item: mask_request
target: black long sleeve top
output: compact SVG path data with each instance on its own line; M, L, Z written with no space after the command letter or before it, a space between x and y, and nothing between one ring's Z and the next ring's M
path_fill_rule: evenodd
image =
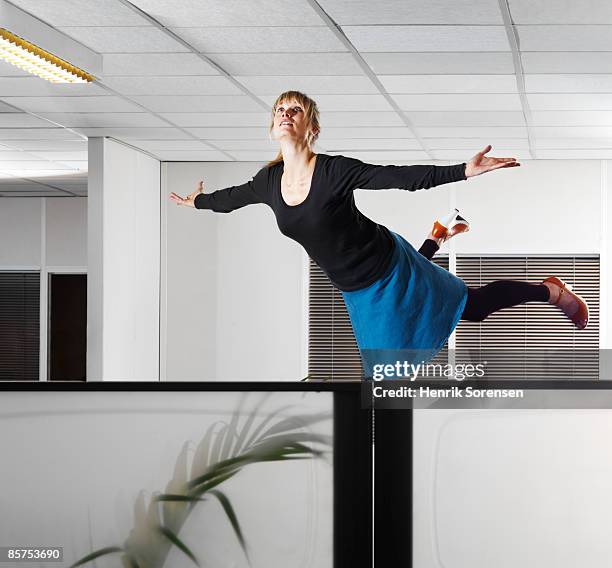
M350 291L368 286L384 274L392 255L394 241L388 229L366 217L357 209L353 194L354 189L387 189L396 188L411 191L466 179L465 164L446 166L423 165L403 166L366 164L354 158L317 154L310 190L304 201L291 207L284 200L281 193L282 162L264 167L247 183L195 196L195 208L227 213L250 204L265 203L273 210L281 232L301 244L310 256L322 269L339 290Z

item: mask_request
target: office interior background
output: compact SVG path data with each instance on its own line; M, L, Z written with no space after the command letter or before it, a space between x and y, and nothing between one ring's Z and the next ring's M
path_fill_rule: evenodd
M15 313L3 322L4 378L115 380L298 380L307 376L345 375L355 378L354 350L330 286L313 300L315 276L301 247L279 234L271 211L259 204L225 215L176 207L167 199L171 190L186 196L202 178L207 192L247 181L276 153L277 145L267 137L271 105L280 91L301 89L320 104L322 131L315 150L381 164L454 163L465 161L490 142L493 156L517 156L522 166L447 186L414 192L356 190L358 207L418 246L435 220L456 206L472 224L470 232L449 242L439 256L449 269L477 281L500 274L539 279L558 266L593 305L590 329L579 333L557 317L559 347L610 347L612 323L608 307L612 167L612 9L606 2L591 2L588 10L573 2L466 0L428 4L393 1L380 4L339 0L169 3L161 0L13 0L1 2L2 19L35 42L95 75L91 84L53 84L0 61L0 268L6 304L20 307L21 335L14 333ZM557 318L556 310L546 306L512 313L498 326L516 325L519 344L546 345L551 337L544 326L531 338L516 317ZM462 340L496 347L495 333L487 339L467 326ZM331 322L339 329L335 352L329 348ZM77 362L62 358L77 351L83 355ZM450 346L461 341L461 326ZM324 330L312 326L323 318Z

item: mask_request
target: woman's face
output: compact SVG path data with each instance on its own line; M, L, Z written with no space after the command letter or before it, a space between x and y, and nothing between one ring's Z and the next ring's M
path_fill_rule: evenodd
M299 141L305 140L308 133L309 127L307 123L303 107L297 101L294 100L290 101L282 101L276 108L273 125L272 135L275 140L289 139Z

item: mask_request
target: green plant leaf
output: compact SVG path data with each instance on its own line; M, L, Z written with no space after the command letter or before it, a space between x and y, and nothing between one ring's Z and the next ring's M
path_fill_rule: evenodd
M124 549L122 547L113 546L109 547L106 547L93 552L85 556L69 567L74 568L80 566L97 558L109 554L119 552L123 552Z
M176 502L191 502L204 501L207 499L204 499L188 495L174 494L161 494L155 497L155 501Z
M246 545L238 520L232 505L226 495L219 490L213 490L209 492L214 495L219 501L231 524L243 550L249 564L250 562Z
M269 414L257 427L249 438L245 445L247 449L258 437L263 430L276 416L282 412L287 410L293 407L295 405L287 405L277 409Z
M198 476L205 472L209 464L209 457L212 438L217 423L215 422L207 428L205 434L197 447L193 458L191 472L191 478Z
M156 526L156 530L162 534L183 552L198 566L200 565L194 554L191 551L179 538L179 537L168 528L161 525Z
M266 393L252 410L249 414L248 418L243 425L237 438L235 448L235 454L237 454L244 449L245 443L246 438L252 427L259 410L263 404L269 397L269 393Z
M287 418L280 421L273 425L260 436L257 441L260 441L269 436L274 434L278 434L307 427L318 422L331 418L333 416L328 412L322 412L308 416L296 416Z
M195 496L199 496L204 494L223 482L232 477L240 470L236 470L225 474L213 480L198 486L192 490L191 494Z

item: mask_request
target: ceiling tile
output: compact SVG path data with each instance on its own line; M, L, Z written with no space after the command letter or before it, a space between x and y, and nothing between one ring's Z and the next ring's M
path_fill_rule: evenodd
M341 127L327 127L322 130L321 136L330 139L352 139L375 138L387 139L404 138L415 138L409 127L359 127L350 125Z
M178 113L160 113L160 115L177 125L185 127L204 127L211 126L228 127L253 126L263 128L267 128L270 121L270 113L263 112L249 113L207 112L199 113L176 112Z
M87 140L39 140L34 139L30 140L10 140L4 144L10 143L11 147L21 149L27 151L38 151L53 150L62 151L83 150L87 151Z
M531 93L527 95L530 108L535 111L540 110L612 110L612 93L598 93L590 94L584 93L576 94L572 93L548 94L535 94Z
M494 155L503 155L506 148L529 150L528 138L502 139L492 139L488 136L471 138L423 138L427 147L433 150L454 149L463 149L473 154L490 144L496 149ZM470 157L466 155L466 159Z
M192 53L158 54L109 54L104 56L103 63L104 77L109 76L165 76L188 75L218 75L219 73L215 68L203 60L197 55Z
M464 74L473 75L475 70L480 74L514 74L514 66L511 52L499 52L481 53L456 51L458 52L428 53L361 53L364 59L377 75L405 74Z
M236 160L239 161L244 161L267 162L272 160L276 157L276 152L264 151L233 151L228 153Z
M125 100L118 97L104 96L38 97L8 97L6 96L1 99L9 104L29 112L122 112L137 111L141 110L135 105Z
M22 77L0 77L0 96L64 96L83 95L90 96L94 95L99 96L104 96L109 93L95 83L81 84L55 84L37 77L29 75Z
M285 54L215 54L212 59L233 76L240 75L258 76L263 75L285 75L294 76L297 68L304 75L335 75L340 76L361 74L361 68L350 53L296 53L289 57Z
M108 136L123 139L157 139L178 140L187 139L190 137L180 130L172 127L164 128L155 127L151 128L136 127L128 128L117 127L93 128L80 128L76 129L85 136L92 137Z
M383 2L374 3L369 0L321 0L319 3L335 22L341 25L410 24L422 25L437 24L480 24L503 25L503 21L498 4L495 0L456 0L452 2L423 2L419 0L387 0Z
M323 147L328 151L340 152L347 151L386 150L423 150L421 144L415 138L396 138L386 139L382 138L366 139L340 139L322 138L319 143Z
M45 160L27 161L18 161L2 160L0 163L0 171L9 171L18 169L21 170L51 170L49 169L58 170L68 170L72 168L62 164Z
M484 126L472 127L430 127L422 126L418 128L420 136L428 138L459 138L463 137L476 138L492 138L500 139L511 138L515 139L519 138L527 138L527 127L500 127L496 126L488 127Z
M350 126L354 127L359 126L369 126L373 127L390 126L396 126L401 127L406 126L397 112L343 112L325 112L321 113L320 125L324 128L331 127Z
M70 170L60 170L56 168L52 168L35 170L20 169L2 168L0 171L1 174L5 174L5 176L38 180L42 178L47 178L44 183L51 183L53 176Z
M210 146L201 141L190 139L192 140L132 140L131 144L146 151L156 154L162 151L198 152L203 152L214 151L216 150L210 150Z
M270 152L274 152L278 150L278 142L266 138L259 140L230 140L224 139L218 140L210 139L206 140L221 150L242 150L257 151L264 150Z
M224 154L224 153L212 150L190 151L181 151L159 150L154 153L159 160L164 161L231 161L231 158Z
M126 112L122 113L102 112L96 113L48 113L40 112L39 115L55 122L63 126L72 128L99 127L165 127L169 126L166 122L155 116L146 112L134 113L130 113ZM0 116L0 125L1 123L1 115Z
M526 91L534 93L597 93L599 92L612 93L612 74L538 74L526 74L525 79Z
M293 0L251 0L246 3L242 0L227 0L223 2L216 0L182 0L178 2L171 3L166 0L131 0L134 4L161 22L167 27L246 26L298 26L325 25L320 18L307 2L297 2Z
M198 51L208 54L223 53L258 53L335 52L346 52L347 49L328 27L269 27L249 27L195 28L191 27L175 28L171 31L176 33Z
M440 126L464 126L468 127L475 126L525 126L525 120L522 111L464 111L460 112L454 111L419 111L415 112L408 112L407 115L415 126L429 126L433 127Z
M504 26L400 26L344 26L342 30L354 46L361 52L422 52L475 51L496 52L511 51Z
M379 91L370 79L364 75L358 76L301 76L294 75L290 76L236 76L235 78L252 92L257 95L276 95L289 90L297 90L311 95L326 94L377 94Z
M521 102L518 94L497 94L493 96L482 94L455 94L451 95L447 94L399 95L391 95L402 110L409 111L432 110L449 111L480 111L497 110L516 111L522 109Z
M521 52L521 58L523 65L524 72L527 74L551 73L549 74L581 73L585 73L589 74L594 73L612 73L612 59L608 53L602 52L571 52L567 51L559 52L526 52Z
M586 159L607 160L612 159L612 149L565 149L563 150L547 149L537 150L537 157L540 159L578 159L582 160Z
M151 26L142 27L62 27L60 30L91 49L101 54L114 53L146 53L161 52L166 53L190 51L180 43L161 30Z
M13 146L16 144L15 140L72 140L80 138L75 134L63 128L26 128L22 129L0 128L0 142L5 141Z
M243 92L224 76L207 76L148 77L105 77L103 83L118 92L125 95L155 95L159 96L174 95L237 95Z
M8 151L0 150L0 163L7 161L34 161L38 159L47 159L45 158L37 157L32 154L22 151Z
M61 162L64 161L88 161L88 154L87 149L84 151L72 151L74 152L66 151L39 151L34 153L37 157L48 160ZM1 160L1 154L0 157Z
M146 24L146 20L116 0L11 0L12 3L29 12L44 21L56 27L63 26L136 26Z
M612 137L612 126L553 126L549 127L543 126L537 126L532 129L536 139L543 138L603 138Z
M390 111L394 109L382 94L369 95L359 95L348 94L344 95L318 95L314 97L320 112L351 111ZM271 108L277 97L278 96L262 96L262 100L267 101Z
M326 127L323 131L324 135L331 139L336 138L412 138L413 136L409 128L405 127L363 127L351 126L349 127ZM211 128L187 128L185 129L202 139L219 140L261 140L268 139L268 128L221 128L209 127Z
M0 77L31 77L31 75L27 72L7 62L0 60Z
M204 128L194 127L185 127L186 130L201 139L230 140L244 139L245 140L259 140L268 139L268 129L261 127L208 127Z
M612 138L538 138L536 141L536 148L541 149L593 149L612 148Z
M19 128L30 127L38 127L42 128L49 127L55 127L50 122L25 113L0 113L0 128L8 128L15 127Z
M381 75L377 77L389 93L509 93L517 93L517 88L515 75Z
M612 4L604 0L589 0L578 2L571 0L556 0L552 3L548 0L509 0L509 6L514 24L612 24Z
M191 95L189 96L134 96L133 98L147 108L155 112L211 112L236 111L254 112L263 109L252 99L244 95L210 96L203 96Z
M66 161L60 162L64 165L75 170L86 171L88 170L88 161L86 160L84 161Z
M578 51L582 52L589 51L612 51L612 26L598 25L585 26L579 25L543 25L516 26L520 42L521 50L528 52L542 51L546 52L563 51Z
M612 111L594 111L587 110L583 111L532 111L532 124L538 126L602 126L607 125L612 126Z

